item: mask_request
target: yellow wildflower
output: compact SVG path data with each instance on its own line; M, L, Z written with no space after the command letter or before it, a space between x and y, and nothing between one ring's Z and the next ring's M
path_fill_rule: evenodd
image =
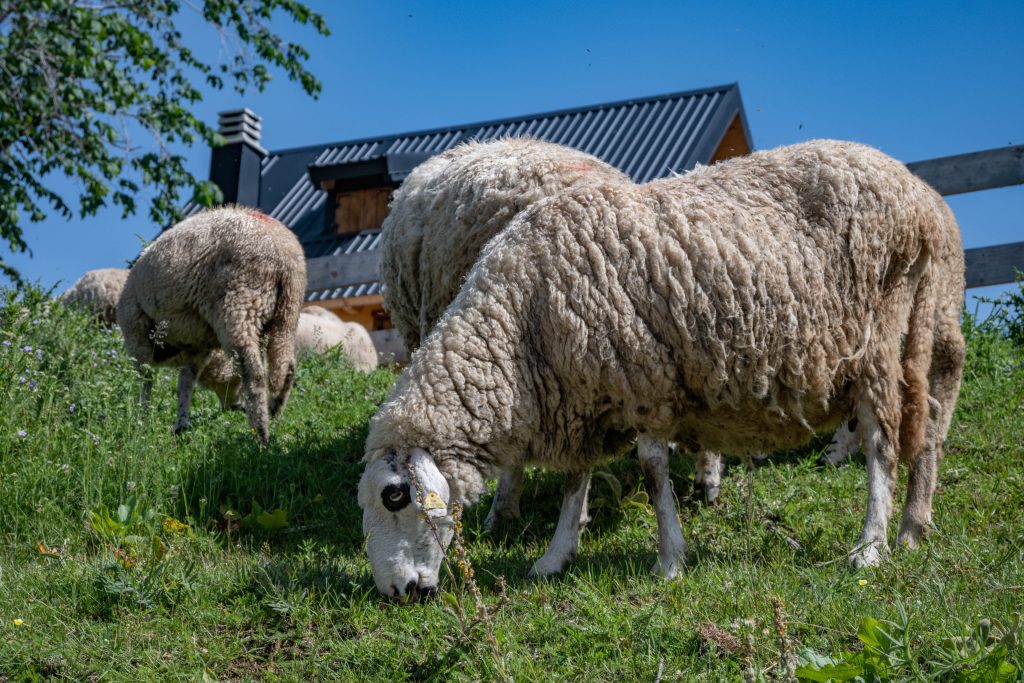
M14 619L14 625L17 626L22 626L24 623L23 619L19 618L15 618L17 619Z
M868 581L865 579L859 579L857 582L858 585L862 587L867 585Z
M166 532L175 533L180 533L185 531L188 529L188 525L171 517L165 517L163 521L163 527Z

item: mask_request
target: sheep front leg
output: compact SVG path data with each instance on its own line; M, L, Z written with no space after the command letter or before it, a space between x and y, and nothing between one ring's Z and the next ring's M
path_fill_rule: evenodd
M586 504L591 475L590 470L583 472L566 474L566 486L559 518L555 533L543 556L536 561L529 574L530 578L542 578L556 575L562 572L567 564L575 559L579 543L579 537L582 529L581 516L585 515Z
M860 441L858 431L858 422L856 417L852 417L837 429L825 453L819 460L819 465L830 464L834 466L839 466L860 448Z
M489 532L495 532L520 518L520 502L523 480L523 466L516 465L511 468L502 470L491 507L484 523L485 529Z
M179 370L177 420L173 428L173 433L178 434L189 429L190 425L190 418L191 402L197 380L208 363L212 353L206 352L191 356L184 367Z
M668 579L675 577L685 566L687 547L679 520L675 500L669 475L669 451L667 442L641 434L637 442L639 458L648 494L655 509L658 526L658 559L651 571Z
M178 393L177 420L173 427L173 433L177 435L189 429L190 425L190 408L196 380L198 374L194 368L190 366L180 368L178 382Z
M698 456L695 468L694 487L694 494L696 498L701 499L709 503L716 503L719 494L721 483L721 478L724 467L721 456L713 451L701 451Z

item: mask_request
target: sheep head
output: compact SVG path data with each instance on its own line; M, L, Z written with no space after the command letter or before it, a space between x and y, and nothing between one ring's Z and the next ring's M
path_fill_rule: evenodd
M367 465L359 484L358 501L363 510L363 531L367 538L367 549L376 586L381 593L399 599L412 599L436 593L441 562L453 535L449 484L428 452L419 447L406 451L389 451L382 457L372 459Z

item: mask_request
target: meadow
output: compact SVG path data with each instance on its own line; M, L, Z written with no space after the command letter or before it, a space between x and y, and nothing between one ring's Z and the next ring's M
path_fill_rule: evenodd
M366 560L356 495L367 423L395 380L393 371L355 372L336 353L302 360L290 402L273 426L270 446L261 449L241 412L221 412L212 393L197 392L191 432L174 437L175 376L162 370L148 412L138 405L139 382L117 334L31 290L0 294L0 680L645 680L650 681L795 680L1021 680L1024 663L1020 615L1024 608L1024 359L1020 297L1009 299L984 321L965 316L969 348L965 381L940 471L934 530L918 552L897 551L879 568L854 572L844 560L862 524L866 477L862 456L839 468L816 465L827 439L778 455L752 469L733 462L714 507L691 500L693 461L681 455L673 460L673 481L691 553L686 574L668 583L649 574L656 555L656 526L635 459L628 458L598 470L591 491L592 521L582 536L579 560L561 578L531 582L526 574L553 532L561 497L559 476L536 472L528 474L521 523L496 536L482 530L489 499L465 511L462 526L464 561L451 563L437 599L401 605L377 595Z

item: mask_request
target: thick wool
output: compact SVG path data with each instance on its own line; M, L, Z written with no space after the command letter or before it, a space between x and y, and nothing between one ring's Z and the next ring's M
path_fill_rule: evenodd
M610 452L605 442L636 430L679 442L691 450L708 449L743 454L802 445L816 432L833 428L853 411L872 416L889 453L913 451L923 439L929 411L927 384L937 317L952 314L937 302L935 282L963 279L947 259L935 258L949 215L941 198L900 163L866 146L832 141L815 141L743 157L643 186L615 183L587 183L533 206L487 246L455 302L418 351L394 393L374 418L365 450L369 461L417 448L427 449L451 485L453 501L475 502L494 470L526 460L555 470L582 471ZM951 411L954 392L940 410Z
M141 364L180 367L178 430L188 427L188 410L194 381L218 347L239 360L245 405L251 424L265 443L269 438L269 415L275 415L283 407L293 382L295 331L306 285L305 256L293 232L281 223L253 209L232 206L208 210L187 219L166 232L144 250L129 273L118 307L118 319L128 352ZM265 343L267 362L265 369L262 347ZM271 398L267 404L267 379Z
M342 320L332 313L320 307L311 306L304 310L300 316L296 336L296 348L297 354L312 352L323 353L337 346L341 347L344 354L356 369L365 372L369 372L377 368L378 362L376 349L367 330L360 324Z
M94 313L104 324L111 325L117 322L117 303L128 275L128 269L122 268L106 268L88 271L59 297L62 302L69 305L74 304L86 307Z
M526 137L464 143L417 166L395 193L381 233L381 279L384 286L385 306L410 352L417 348L458 292L484 245L530 204L585 181L628 181L623 173L596 158L572 148Z

